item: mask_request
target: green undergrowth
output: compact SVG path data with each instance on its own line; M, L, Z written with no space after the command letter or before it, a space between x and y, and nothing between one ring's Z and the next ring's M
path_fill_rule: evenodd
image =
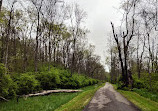
M145 96L145 92L141 91L143 92L140 91L139 93L137 92L138 93L134 92L137 90L135 89L132 91L124 90L117 89L117 85L116 87L116 85L113 85L115 89L119 92L130 101L143 111L158 111L158 103L154 101L151 100L151 99L141 96L141 93L144 93L143 96L144 94ZM149 97L149 93L148 95L146 91L146 93Z
M137 106L143 111L158 111L158 103L156 102L141 96L140 95L136 93L131 91L127 91L119 90L120 93L133 103Z
M157 102L158 102L158 93L147 91L149 90L143 89L138 89L134 88L133 91L142 96L149 99L154 101Z
M56 111L62 111L61 108L63 108L70 109L66 111L75 111L75 108L80 109L80 108L82 109L89 101L94 94L96 90L102 86L101 84L96 85L84 87L85 88L81 88L82 92L74 93L54 93L50 95L46 96L30 97L26 99L27 98L20 98L18 103L16 99L13 99L8 102L0 102L0 111L53 111L58 108L60 108ZM84 100L84 104L83 102Z
M145 73L141 73L141 77L139 79L137 75L138 74L134 74L132 75L134 82L133 87L139 89L145 89L149 92L154 92L154 93L158 92L158 73L150 73L152 74Z
M7 99L11 99L15 97L17 96L15 95L24 95L41 91L42 90L62 89L77 89L88 86L96 84L100 81L86 76L84 74L80 74L76 73L71 74L70 70L51 66L50 70L48 72L48 67L43 67L40 71L35 73L35 72L16 73L9 74L5 74L7 70L2 63L1 65L0 63L0 96L1 96Z
M8 102L1 102L0 105L0 111L53 111L60 106L66 103L79 94L77 93L58 93L56 94L52 94L48 96L42 96L34 97L30 97L26 99L24 98L20 98L18 103L16 100L16 99L11 100Z

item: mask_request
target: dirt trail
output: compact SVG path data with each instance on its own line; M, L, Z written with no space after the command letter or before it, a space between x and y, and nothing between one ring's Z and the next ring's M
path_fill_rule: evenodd
M137 108L130 102L119 93L116 91L115 91L113 87L110 83L106 83L104 87L100 88L96 93L95 95L90 102L83 111L141 111Z

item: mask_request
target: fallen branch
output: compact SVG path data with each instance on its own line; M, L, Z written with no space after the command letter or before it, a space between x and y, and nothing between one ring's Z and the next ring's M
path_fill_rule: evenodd
M50 90L44 91L39 93L33 94L24 95L24 97L26 97L27 99L27 97L40 96L48 95L52 93L70 93L81 92L83 90L69 90L63 89L61 90Z
M5 99L4 97L0 96L0 99L8 102L10 100Z

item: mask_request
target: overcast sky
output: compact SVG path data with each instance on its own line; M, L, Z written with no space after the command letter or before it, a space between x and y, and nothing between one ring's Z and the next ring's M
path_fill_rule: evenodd
M81 9L82 9L87 12L88 15L86 20L85 25L90 31L88 38L89 42L93 44L96 48L95 53L100 56L101 56L101 61L105 66L105 57L107 54L106 50L108 45L107 46L108 41L107 41L109 33L111 30L110 20L111 21L115 23L115 24L119 24L121 16L121 14L118 10L120 6L120 0L64 0L65 2L70 3L78 3ZM107 71L107 66L106 69Z

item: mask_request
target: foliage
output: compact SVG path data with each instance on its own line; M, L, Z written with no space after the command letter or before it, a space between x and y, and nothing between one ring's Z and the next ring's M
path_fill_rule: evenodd
M117 83L116 84L118 89L121 89L128 90L128 88L123 86L125 86L124 82L123 84L122 76L119 76L117 79Z
M45 90L57 88L57 86L58 86L60 82L59 75L57 70L53 70L55 71L43 72L39 73L36 77L39 82L40 80L41 88Z
M55 93L57 94L53 94L46 96L42 96L27 98L28 99L23 98L19 98L19 102L18 104L16 99L13 99L8 102L0 102L0 111L53 111L57 108L66 103L72 99L79 94L77 93Z
M158 92L158 86L157 88L158 84L158 74L156 73L151 73L150 75L146 73L141 73L141 77L142 78L138 79L137 75L133 75L134 82L134 86L132 87L136 88L141 89L141 88L146 89L149 91L156 92Z
M84 90L82 92L74 93L60 93L52 94L47 96L43 96L33 97L25 99L26 98L20 98L18 104L16 99L13 99L8 102L0 102L0 111L11 111L9 110L16 111L34 111L47 110L54 111L54 110L59 108L63 106L65 107L65 104L69 102L73 105L74 104L75 106L71 108L71 109L75 107L78 108L83 108L89 101L94 94L96 90L106 84L97 84L99 85L88 86L80 89ZM71 102L73 101L70 100L75 100L75 104ZM85 101L87 102L82 102ZM88 102L87 100L88 98Z
M38 90L39 90L40 85L38 81L36 80L34 75L31 75L27 73L23 73L25 74L21 74L19 78L18 77L16 82L18 86L18 89L17 94L21 94L19 95L25 94L32 93Z
M133 76L133 81L134 79L133 86L134 88L138 88L138 89L146 87L145 86L144 81L137 78L138 77Z
M6 70L3 64L0 64L0 96L5 97L11 97L16 95L16 91L17 87L16 83L14 83L10 76L11 75L5 74Z
M149 99L145 98L134 92L130 91L118 90L120 93L133 103L137 106L143 111L156 111L158 108L158 103Z
M153 73L149 75L150 74L145 73L141 73L141 77L140 80L136 74L133 74L132 76L133 80L133 84L131 89L131 87L124 87L124 84L121 79L121 75L117 80L117 83L116 84L118 89L129 90L130 90L133 88L142 89L146 89L147 91L154 92L158 92L158 86L157 88L158 84L158 75L157 73Z
M117 88L117 85L113 84L114 88L117 89L118 92L120 93L130 101L143 111L156 111L157 108L158 110L158 103L149 99L147 98L149 97L145 96L146 94L149 95L150 95L149 92L148 93L146 89L144 89L142 90L134 88L133 91L121 90ZM138 91L141 91L139 92L140 94L139 96ZM141 93L144 93L142 96ZM151 94L152 96L152 93ZM144 98L143 96L144 95Z
M0 74L1 78L6 72L6 69L3 63L2 65L0 62Z
M92 85L98 83L98 80L92 79L87 77L83 75L77 74L73 74L71 75L70 71L62 69L58 69L58 68L53 67L49 70L51 71L45 71L40 73L36 75L37 80L40 81L42 89L46 89L63 88L74 88L72 89L80 88L85 86Z
M74 89L75 89L91 85L97 84L99 81L88 77L84 75L78 74L76 73L71 75L71 74L69 70L62 69L64 68L51 67L50 71L47 71L46 68L43 67L43 71L41 72L36 73L32 72L22 73L15 73L10 76L11 75L5 75L5 70L4 65L1 65L0 69L1 71L0 86L0 96L7 97L12 97L16 95L16 94L21 95L26 94L33 93L37 91L44 90L49 90L57 88Z
M70 79L66 78L68 79L62 79L67 81L62 82L66 84L63 84L64 88L75 88L75 89L83 87L90 85L96 84L99 82L97 80L89 78L83 75L75 74L73 74L72 77L68 78ZM65 78L67 77L62 77Z
M140 89L134 88L133 91L146 98L150 98L149 99L154 101L157 102L158 102L158 93L149 92L147 89Z

